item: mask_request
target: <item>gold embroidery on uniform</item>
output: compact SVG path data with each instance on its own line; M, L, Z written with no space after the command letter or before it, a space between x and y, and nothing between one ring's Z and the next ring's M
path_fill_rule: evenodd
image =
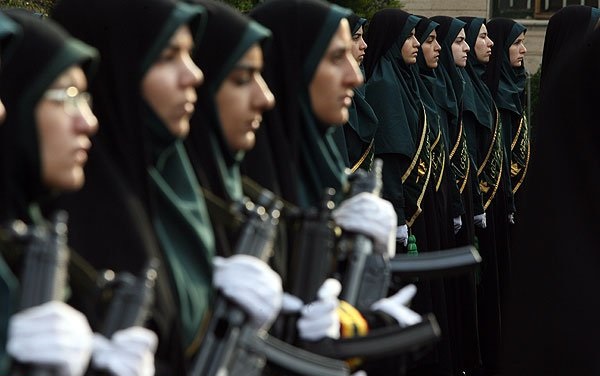
M371 150L374 143L374 139L372 139L368 147L364 153L362 154L360 158L351 169L351 172L354 173L362 164L368 156Z

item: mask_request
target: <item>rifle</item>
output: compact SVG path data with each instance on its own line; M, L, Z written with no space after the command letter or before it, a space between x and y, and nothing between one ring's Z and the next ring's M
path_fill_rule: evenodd
M138 278L127 272L123 272L114 277L114 273L108 272L102 273L103 280L100 285L113 287L115 292L112 298L100 333L107 338L111 338L116 331L128 328L134 326L143 326L150 315L151 309L154 302L154 287L157 275L157 271L159 266L159 261L153 257Z
M335 206L333 199L336 193L334 188L327 188L319 207L308 209L298 218L301 222L298 237L297 248L293 250L291 265L295 266L290 271L290 293L298 297L306 304L313 302L317 297L317 292L321 285L332 272L336 257L334 253L335 239L334 224L331 220L331 212Z
M38 226L28 226L20 221L15 221L11 227L12 235L17 239L27 243L25 247L24 260L21 276L21 293L19 309L22 310L55 300L64 301L67 283L68 273L69 251L67 245L67 222L68 216L65 211L57 211L48 225ZM16 375L26 374L33 376L51 376L58 375L58 370L52 366L17 365L12 373Z
M267 361L282 368L300 375L315 376L349 376L349 369L345 362L321 356L289 344L271 336L263 329L258 330L246 324L246 314L221 296L215 305L214 313L201 348L192 366L189 376L200 376L220 374L239 375L247 376L255 372L261 372ZM236 254L250 254L265 260L270 256L281 211L283 207L282 201L269 191L264 189L259 189L254 194L258 205L254 205L248 199L242 206L235 208L238 212L242 210L246 213L247 218L236 246Z
M333 223L331 221L331 211L334 206L332 199L336 191L330 188L326 192L318 210L309 211L303 215L298 249L296 249L292 263L294 268L291 280L290 292L302 299L306 304L315 300L319 288L331 272L332 266L335 260ZM304 342L302 346L310 352L328 358L343 360L358 357L368 359L374 359L414 351L423 346L431 344L439 340L441 334L438 323L433 315L426 315L421 323L405 328L395 326L373 329L366 336L340 339L338 340L326 339L316 342ZM360 271L364 264L359 260L353 269L355 281L355 286L359 286L362 278ZM290 322L288 326L288 342L295 338L290 333L295 332L295 322ZM358 249L360 258L369 254L364 249L372 250L372 244L369 244ZM364 180L369 183L377 182L377 171L372 177ZM381 167L381 163L377 162L376 171ZM376 191L375 186L370 185L372 191ZM353 290L358 292L358 287Z
M238 348L238 343L247 319L246 313L219 293L214 304L213 316L210 322L201 347L191 369L190 376L212 376L224 372L230 372L243 355L238 350L234 355L234 350ZM235 248L235 254L246 254L267 261L271 254L282 203L269 191L263 190L255 206L248 198L243 202L241 207L234 208L235 211L242 211L247 219L243 226ZM255 369L262 370L265 361L259 357L252 357L251 364L246 364L246 372ZM251 358L246 356L244 360Z
M373 252L373 242L367 235L352 233L345 233L340 240L340 258L346 261L346 267L343 276L341 299L360 309L367 309L373 303L386 295L389 286L390 276L390 265L387 253L379 254ZM379 196L382 188L382 168L383 160L375 159L373 167L370 173L363 170L357 170L349 179L351 183L351 197L363 192L369 192Z

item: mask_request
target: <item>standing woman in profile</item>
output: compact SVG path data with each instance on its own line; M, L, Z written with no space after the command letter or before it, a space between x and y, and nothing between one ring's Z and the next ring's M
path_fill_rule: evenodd
M423 16L418 16L420 20L415 30L415 34L421 45L414 68L417 79L419 97L425 111L429 132L431 155L431 173L429 191L426 195L424 208L427 224L427 242L430 250L450 249L455 245L452 219L460 215L462 208L458 191L449 163L449 151L441 125L440 110L433 95L441 96L445 95L444 88L436 78L436 70L438 66L441 47L437 39L437 28L439 24ZM458 205L451 206L452 196L457 199Z
M3 225L18 219L28 225L49 230L48 220L43 209L50 205L64 192L79 190L85 183L84 167L91 144L90 137L98 130L98 122L91 110L88 89L88 79L94 71L98 56L96 50L70 36L54 22L41 19L25 10L11 9L5 13L18 24L22 33L17 46L10 48L11 58L3 61L2 83L0 94L6 102L7 114L6 124L0 126L0 221ZM154 372L153 352L156 345L156 335L147 329L131 328L122 331L110 341L98 335L93 335L85 315L61 301L52 301L16 312L14 302L19 296L8 297L3 290L1 306L11 314L8 329L7 353L13 358L13 372L29 374L35 369L52 369L52 373L71 376L84 375L91 361L94 369L117 372L127 367L133 375L148 375ZM77 296L93 293L85 288L95 282L92 278L84 283L82 264L76 254L77 250L69 252L69 291L56 291L70 301ZM21 275L26 251L30 250L27 242L0 238L0 254L7 262L15 276ZM2 358L2 374L9 374L7 361ZM26 282L14 277L15 290L19 281L24 286ZM1 333L5 332L5 322L3 318Z
M360 168L368 171L372 167L374 152L373 144L378 121L374 112L368 103L365 98L365 86L364 84L354 89L354 96L352 99L352 103L348 110L349 114L348 122L342 127L337 127L333 134L334 138L346 165L353 172ZM366 50L368 46L364 39L367 20L355 14L351 14L348 18L352 35L352 53L364 76L364 71L363 62Z
M442 47L440 54L439 66L436 72L438 84L445 87L445 95L435 97L436 101L443 111L441 117L442 129L445 130L450 152L450 167L454 173L454 177L457 183L464 211L460 218L454 218L456 245L473 245L475 236L474 231L475 216L484 217L482 205L476 178L476 169L469 153L463 121L463 113L465 86L463 75L470 47L465 40L464 22L452 17L444 16L435 16L430 19L438 24L438 39Z
M414 34L419 18L398 9L384 9L374 14L367 36L367 43L371 46L366 54L364 62L367 83L365 89L367 101L371 106L379 120L374 146L376 157L383 159L383 181L382 196L393 204L397 217L398 226L397 233L398 246L408 246L409 233L416 236L416 246L427 241L421 205L428 185L431 165L427 126L423 116L423 108L416 93L416 78L410 67L415 64L420 44Z
M470 153L474 158L477 171L477 177L486 216L485 226L476 226L479 249L483 257L478 292L478 313L483 366L490 372L497 367L498 344L500 340L501 320L496 242L501 241L505 245L506 232L496 233L496 220L502 220L507 217L506 207L503 198L505 194L502 188L502 182L508 180L507 171L504 167L504 151L501 122L492 96L481 77L490 58L493 42L488 36L485 19L477 17L458 17L465 22L466 39L471 48L465 70L465 89L463 119Z
M493 97L500 114L505 159L503 163L505 167L508 178L501 181L503 196L496 199L505 200L507 216L503 217L498 215L495 222L497 230L496 242L497 250L501 300L506 297L506 293L510 287L512 256L512 248L519 245L512 242L511 235L511 225L514 225L517 208L516 194L523 184L529 165L530 151L530 128L525 113L524 93L526 81L526 73L523 60L527 50L524 44L526 28L522 25L510 19L498 18L487 22L488 35L494 42L489 63L487 64L483 78Z
M156 373L160 375L183 375L200 346L209 318L216 287L226 290L225 294L237 303L241 294L247 299L240 305L259 327L276 317L281 301L281 285L279 277L260 260L234 257L215 260L215 240L204 200L182 142L189 130L189 120L195 108L197 86L202 83L202 73L193 62L190 54L203 21L203 10L201 6L166 0L64 0L57 3L51 15L74 35L97 48L102 56L98 77L91 86L98 118L102 125L87 170L90 179L81 193L72 196L63 204L70 209L78 227L76 240L86 252L84 256L96 267L139 273L151 257L161 259L151 323L159 338Z
M455 18L444 16L435 16L430 19L440 25L436 28L441 47L438 67L435 71L436 82L430 84L434 98L440 109L441 127L449 146L449 165L464 207L464 212L455 230L455 246L475 245L475 223L478 218L485 218L477 185L475 166L467 145L467 132L463 117L465 89L464 67L467 63L467 55L471 48L465 40L465 23ZM452 278L446 278L449 314L454 320L449 327L456 332L450 334L453 345L453 357L456 370L469 373L481 367L477 321L477 296L475 275L469 274Z
M93 71L93 62L98 58L95 50L71 37L55 24L43 21L24 10L10 9L5 12L15 26L2 18L0 24L6 30L20 30L17 41L1 45L9 55L3 53L0 95L6 106L6 122L0 125L0 224L4 227L17 219L30 226L49 227L49 221L42 213L42 206L56 199L58 193L79 190L85 181L83 170L91 137L96 131L98 124L86 100L87 79ZM29 242L0 237L0 266L2 277L1 293L2 320L0 324L0 374L7 375L17 371L28 373L29 367L51 367L68 376L82 376L86 370L92 354L92 333L88 321L82 313L61 301L52 301L19 311L20 289L24 284L22 270Z
M228 205L241 204L244 195L240 171L240 165L246 153L255 146L255 133L261 125L263 112L273 107L275 101L261 74L263 67L263 46L270 40L271 34L267 29L230 6L213 0L194 0L194 3L202 5L206 10L208 18L204 33L193 54L193 58L204 74L204 84L197 89L198 97L197 110L190 121L190 133L185 145L200 185ZM217 253L230 256L236 243L236 230L213 210L209 204L209 213L216 231ZM209 55L205 51L213 51Z

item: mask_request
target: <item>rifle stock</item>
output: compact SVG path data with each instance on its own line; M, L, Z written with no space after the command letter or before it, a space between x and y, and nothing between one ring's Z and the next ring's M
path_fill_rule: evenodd
M434 278L443 277L470 272L480 263L482 259L476 248L471 245L436 251L421 253L417 255L401 254L396 255L391 261L391 269L394 274L402 278L410 278L414 277L423 278Z
M324 356L336 359L346 359L359 357L370 360L374 360L409 352L416 351L422 347L430 345L439 340L441 333L437 320L433 314L429 314L422 317L422 322L403 328L396 326L386 327L371 330L368 335L361 337L346 338L335 340L326 340L308 343L306 346L308 350Z

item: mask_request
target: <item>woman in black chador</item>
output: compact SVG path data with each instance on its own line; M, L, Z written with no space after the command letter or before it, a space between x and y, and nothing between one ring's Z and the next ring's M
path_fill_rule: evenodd
M506 297L506 293L510 288L512 257L514 243L511 234L518 216L517 193L523 185L528 169L531 150L530 145L530 129L528 121L525 115L525 95L526 73L523 63L524 56L527 51L524 44L526 28L513 20L501 18L497 18L487 22L488 35L494 42L490 59L482 76L485 83L494 98L500 117L505 157L504 164L505 173L508 178L501 180L497 199L499 211L495 218L496 234L495 240L497 253L501 300ZM507 208L502 211L502 203Z
M474 244L474 220L479 216L484 216L479 197L474 187L476 171L466 145L466 130L463 123L464 68L469 47L464 38L464 23L456 18L437 16L430 19L440 25L436 27L436 38L441 46L438 67L432 70L420 67L421 77L437 105L440 121L440 129L448 148L448 168L451 179L447 184L457 184L449 187L452 194L451 209L462 204L465 213L453 219L454 225L454 246ZM450 322L452 350L454 373L469 372L479 367L479 341L477 328L476 295L476 284L473 274L445 279L447 300Z
M427 238L422 212L422 202L429 182L431 165L427 124L423 115L423 109L415 92L418 90L415 76L410 67L416 63L419 44L413 33L419 18L398 9L385 9L376 13L371 21L367 39L369 45L364 62L367 83L365 88L366 98L379 120L374 146L376 157L383 160L383 183L382 196L392 202L398 218L397 240L399 248L407 247L409 234L416 236L417 249L420 242L426 242Z
M527 186L522 198L523 206L519 208L519 225L514 232L515 241L519 246L519 252L514 254L513 288L509 295L504 346L505 352L503 376L546 375L600 375L600 350L597 344L600 337L598 288L600 284L598 240L600 202L597 198L600 187L600 180L597 173L600 169L598 113L600 72L600 29L596 28L574 52L556 57L554 71L561 73L549 76L543 87L548 93L538 105L539 123L544 125L533 141L531 165Z
M540 90L543 94L545 80L546 81L555 74L560 74L555 68L560 57L575 52L581 45L584 41L587 35L591 33L596 27L600 18L600 8L583 5L569 5L554 13L548 22L544 38L543 52L541 65Z
M481 77L490 58L493 41L488 37L485 19L476 17L458 17L465 22L466 39L471 48L465 70L465 87L463 119L469 148L477 169L477 178L486 216L482 226L476 226L476 234L478 239L479 251L483 258L479 276L478 295L478 317L482 350L483 366L490 370L496 368L501 326L500 303L496 242L497 238L506 238L506 232L497 233L496 218L506 219L507 213L503 200L498 198L504 197L502 182L508 179L504 165L504 152L501 123L493 98Z

